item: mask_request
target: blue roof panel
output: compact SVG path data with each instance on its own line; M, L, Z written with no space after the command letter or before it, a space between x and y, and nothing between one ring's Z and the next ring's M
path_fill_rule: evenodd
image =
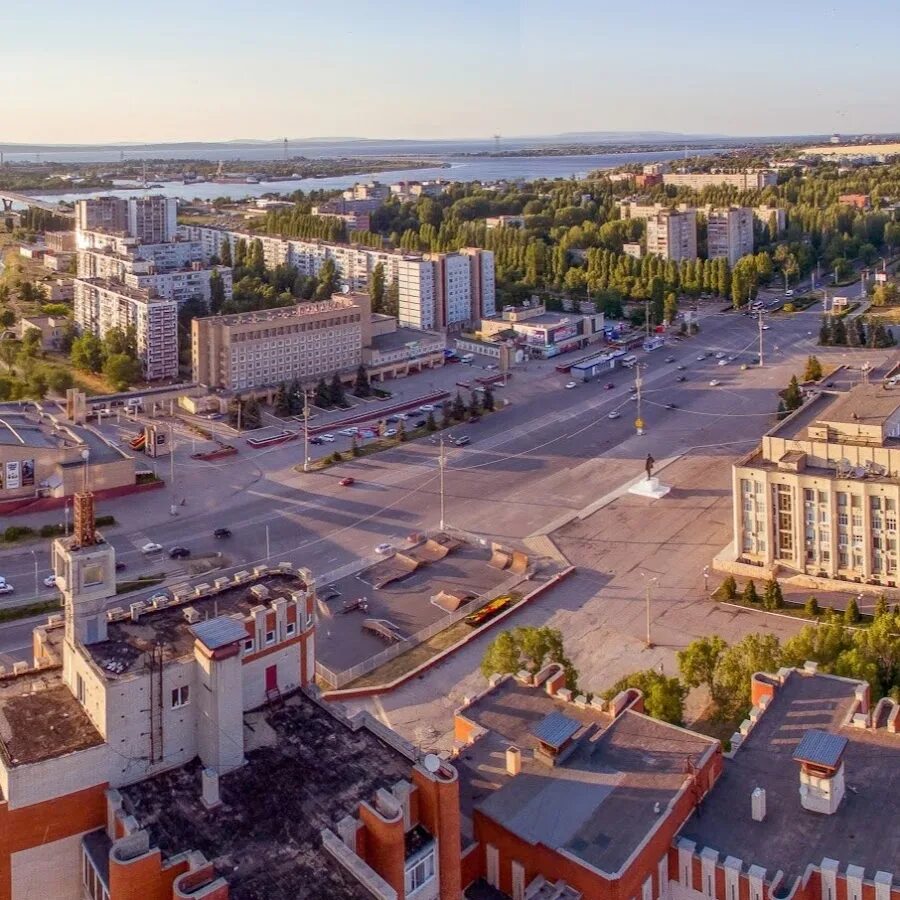
M215 650L246 638L247 634L244 625L234 618L227 616L221 616L216 618L206 620L191 626L191 631L197 639L201 641L209 650Z
M532 733L539 741L555 749L562 747L579 729L581 725L578 721L560 712L552 712L534 726Z
M837 768L848 741L845 737L811 728L806 733L794 752L793 760L831 768Z

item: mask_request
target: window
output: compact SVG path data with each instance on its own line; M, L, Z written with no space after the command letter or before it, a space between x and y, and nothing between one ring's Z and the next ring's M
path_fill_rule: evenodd
M172 689L171 696L171 708L174 709L180 708L186 705L189 701L189 685L182 685L182 686Z
M267 647L275 642L275 634L274 630L268 630L265 635L265 643Z
M286 637L292 637L296 632L296 622L288 622L286 626Z
M425 857L421 858L406 870L405 879L405 889L407 894L422 887L434 878L435 873L434 851L432 848Z
M84 679L80 673L76 675L76 698L80 704L84 704L85 700L85 688Z
M244 640L243 649L245 654L249 654L253 652L254 648L254 642L253 638L249 638Z

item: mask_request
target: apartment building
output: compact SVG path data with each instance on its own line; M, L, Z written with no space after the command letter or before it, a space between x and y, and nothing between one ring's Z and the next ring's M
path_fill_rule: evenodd
M754 253L754 212L750 207L734 207L707 210L707 258L712 259L725 258L731 268L742 257Z
M765 205L754 207L753 212L755 218L760 225L768 229L773 221L775 226L775 233L779 235L785 231L786 227L786 211L784 208L772 207Z
M769 571L782 570L826 578L892 586L900 585L898 566L898 510L900 506L900 486L895 475L900 469L900 392L877 385L859 385L845 393L821 392L764 435L761 445L733 465L734 556L737 561L760 566Z
M76 231L98 231L127 236L147 244L162 243L173 240L177 232L177 202L175 198L155 196L125 198L106 196L79 200L75 203Z
M342 196L344 200L353 201L374 201L379 205L385 201L390 195L390 190L389 186L376 181L365 183L356 183L351 187L343 191Z
M73 280L74 292L74 323L79 332L90 332L101 338L112 328L125 329L133 325L136 333L138 356L142 364L144 376L148 381L178 376L177 305L175 300L152 296L149 292L119 282L101 278L77 278Z
M662 177L664 186L684 187L699 191L706 187L726 185L742 190L757 190L777 184L777 173L767 170L748 169L740 172L715 171L708 173L664 173Z
M489 231L495 228L508 227L523 228L525 225L525 217L521 215L498 215L485 218L485 226Z
M368 294L335 294L330 300L241 314L195 318L192 323L192 362L193 380L210 387L236 391L300 379L311 383L323 376L356 370L362 360L362 347L371 344L371 304Z
M686 209L679 211L664 209L647 219L647 254L657 255L670 260L693 260L697 258L697 234L696 209Z
M387 284L396 282L399 293L399 321L401 325L424 330L457 328L495 313L496 292L494 256L492 251L466 247L456 253L412 254L402 251L381 250L363 246L265 236L259 236L267 266L290 265L306 276L316 276L328 259L332 260L343 285L352 291L366 291L375 266L382 264ZM183 226L179 232L186 242L199 244L206 256L220 255L223 244L227 242L233 248L238 240L251 241L257 239L255 235L200 226Z

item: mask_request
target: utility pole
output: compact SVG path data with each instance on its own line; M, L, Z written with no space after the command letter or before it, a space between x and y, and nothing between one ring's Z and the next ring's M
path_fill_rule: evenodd
M267 523L265 527L266 543L266 560L268 564L270 557L270 543L269 526Z
M309 455L309 418L308 395L305 389L303 389L304 397L304 459L303 468L304 472L308 472L310 460Z
M439 468L440 513L440 529L443 530L445 526L445 502L444 479L445 460L444 449L444 440L443 435L440 435Z
M640 366L637 362L635 365L635 386L637 401L637 412L635 422L635 426L637 435L644 435L644 423L641 414L641 395L642 381L640 371Z
M654 646L651 636L651 595L652 587L658 580L658 576L648 578L646 574L642 573L643 577L646 579L645 586L646 620L646 628L645 645L649 650Z
M759 345L759 368L763 367L763 313L761 309L758 313L758 323Z
M645 304L645 340L649 340L650 334L650 323L649 319L650 301L648 300Z
M175 451L174 428L170 422L169 427L169 435L170 441L169 445L170 467L171 503L170 512L172 516L176 515L177 505L175 475Z

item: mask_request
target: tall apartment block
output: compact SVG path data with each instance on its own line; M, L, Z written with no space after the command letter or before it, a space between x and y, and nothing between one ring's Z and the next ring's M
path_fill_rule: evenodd
M174 240L177 232L177 199L158 196L123 198L107 196L76 201L76 231L100 231L129 236L143 243L162 243Z
M679 261L684 260L693 260L697 258L697 235L696 212L693 208L678 211L662 210L647 218L647 253L657 255L669 260Z
M841 580L900 586L900 530L900 486L894 474L900 469L900 392L877 385L858 385L843 395L823 391L763 436L762 443L733 466L734 558L771 572L779 570Z
M708 259L725 258L732 268L741 257L754 253L754 211L749 207L731 207L718 209L708 209L707 214L708 229L707 236Z
M366 291L371 273L379 263L383 266L387 283L397 282L399 294L399 325L427 330L435 328L453 330L496 313L496 296L493 251L465 247L456 253L420 254L375 249L362 246L264 236L259 236L267 266L291 265L304 275L313 276L318 274L327 259L332 259L343 284L352 291ZM227 242L233 247L238 240L253 241L257 235L202 226L186 226L179 230L183 238L202 247L206 258L221 254L222 245Z
M119 282L101 278L75 278L74 283L74 321L78 332L90 332L101 338L111 329L134 327L137 341L137 354L142 364L144 376L148 381L178 376L177 304L175 300L156 297L149 292Z
M682 173L665 173L662 177L665 186L685 187L695 190L701 190L706 187L713 186L727 185L742 190L757 190L777 184L777 172L766 170L750 169L738 172Z

